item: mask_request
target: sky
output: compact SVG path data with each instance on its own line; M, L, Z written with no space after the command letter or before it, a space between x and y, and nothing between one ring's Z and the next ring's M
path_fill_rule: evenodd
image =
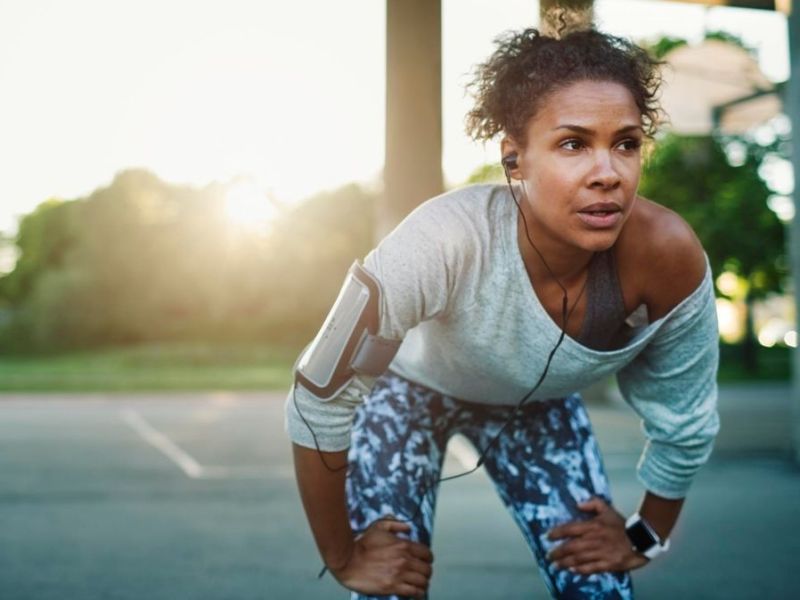
M377 182L384 161L385 3L380 0L229 0L223 1L193 0L29 0L0 2L0 232L14 233L18 218L48 198L75 199L111 182L115 173L129 167L146 167L168 182L199 185L249 174L259 188L288 203L349 181ZM463 88L472 67L493 52L492 39L504 30L538 25L538 3L527 0L443 0L443 167L447 184L462 183L478 165L499 160L498 145L472 143L463 132L463 118L470 105ZM723 29L742 36L747 44L758 47L760 67L772 81L784 81L789 74L786 19L781 13L650 0L596 0L595 21L599 29L636 40L668 35L699 41L705 29Z

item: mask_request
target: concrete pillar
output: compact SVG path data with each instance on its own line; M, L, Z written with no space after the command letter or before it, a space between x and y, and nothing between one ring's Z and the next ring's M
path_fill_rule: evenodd
M794 292L795 307L800 318L800 117L800 5L792 9L787 18L791 69L784 110L791 120L792 140L792 160L795 184L793 194L795 214L789 228L790 259ZM792 352L792 414L793 452L796 463L800 464L800 349L794 348ZM795 0L794 4L800 4Z
M386 138L384 176L384 194L378 206L375 244L415 207L427 199L444 191L442 167L441 27L441 0L386 0Z

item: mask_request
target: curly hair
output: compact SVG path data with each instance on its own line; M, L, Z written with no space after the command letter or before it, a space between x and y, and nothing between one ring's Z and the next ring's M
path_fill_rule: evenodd
M537 28L527 28L521 31L508 31L495 38L496 49L489 59L475 67L473 79L465 87L475 99L474 107L465 116L466 132L475 141L488 141L502 131L524 146L527 145L526 125L550 94L575 82L583 80L612 81L622 84L630 91L640 111L645 136L651 141L666 117L656 98L662 79L660 66L666 63L650 55L646 50L623 38L600 32L593 28L573 31L560 38L545 36Z

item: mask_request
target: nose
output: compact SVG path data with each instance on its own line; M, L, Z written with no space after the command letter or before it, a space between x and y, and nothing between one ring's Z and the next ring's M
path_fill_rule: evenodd
M613 164L610 152L602 151L595 152L595 159L591 176L590 187L601 187L605 189L613 188L619 184L622 179Z

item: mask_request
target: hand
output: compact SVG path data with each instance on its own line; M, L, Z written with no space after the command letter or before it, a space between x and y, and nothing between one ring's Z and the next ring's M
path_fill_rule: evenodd
M648 563L649 559L633 548L630 540L625 533L625 523L626 519L599 497L594 497L588 501L577 504L581 510L596 512L596 516L586 521L575 521L552 528L548 533L548 539L574 538L560 544L548 553L548 559L552 560L558 568L568 568L572 571L583 574L610 571L624 571L639 568Z
M330 571L342 585L356 592L373 595L391 595L410 596L421 599L426 595L432 571L433 554L426 545L406 539L399 538L395 533L410 531L410 524L385 518L374 522L359 536L354 540L353 553L345 567Z

